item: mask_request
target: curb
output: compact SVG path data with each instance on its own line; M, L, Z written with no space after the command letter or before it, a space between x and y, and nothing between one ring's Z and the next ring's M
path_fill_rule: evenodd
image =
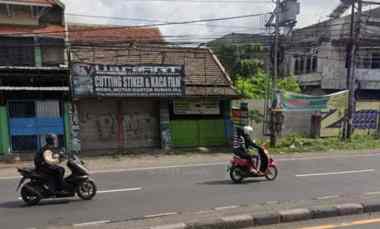
M341 204L329 207L316 207L308 209L292 209L261 214L251 214L237 215L225 217L211 219L203 221L195 222L189 224L183 223L152 227L149 229L236 229L266 225L270 225L315 219L361 214L368 213L380 212L380 201L368 201L363 203L353 203Z

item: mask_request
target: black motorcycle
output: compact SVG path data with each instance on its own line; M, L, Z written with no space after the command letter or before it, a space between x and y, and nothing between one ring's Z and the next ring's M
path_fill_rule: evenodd
M68 158L67 162L67 166L71 171L71 175L64 179L64 194L59 194L53 193L50 189L48 185L48 179L46 175L39 173L33 168L26 168L18 169L18 171L22 176L22 178L18 185L17 190L18 191L22 185L21 192L21 196L24 202L28 205L37 205L42 199L59 198L64 198L75 197L76 193L82 200L90 200L96 195L97 189L95 182L89 178L89 173L83 161L81 161L77 155L71 154ZM24 183L27 179L29 182L25 184Z

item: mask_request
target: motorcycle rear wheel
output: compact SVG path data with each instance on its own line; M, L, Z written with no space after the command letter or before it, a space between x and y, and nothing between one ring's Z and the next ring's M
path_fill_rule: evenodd
M233 182L237 184L239 184L243 182L244 178L245 177L241 174L243 173L240 168L236 167L231 167L230 172L230 177Z
M21 196L24 202L29 206L33 206L39 204L40 200L41 202L42 197L40 193L37 192L39 191L31 191L30 188L25 185L21 188Z
M97 192L97 187L94 181L89 179L80 183L76 188L76 192L79 197L84 200L90 200L94 198Z

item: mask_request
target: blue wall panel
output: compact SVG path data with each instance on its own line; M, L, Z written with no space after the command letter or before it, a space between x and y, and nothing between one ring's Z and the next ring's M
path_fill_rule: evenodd
M50 133L54 133L59 135L63 135L64 133L64 123L63 118L12 118L14 119L10 119L10 131L12 136L23 136L38 135L42 135Z

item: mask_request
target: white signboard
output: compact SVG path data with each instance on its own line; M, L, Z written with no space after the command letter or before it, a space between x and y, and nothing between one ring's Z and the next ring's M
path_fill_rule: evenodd
M221 113L220 108L220 104L218 100L176 100L174 103L174 114L179 115L220 115Z

